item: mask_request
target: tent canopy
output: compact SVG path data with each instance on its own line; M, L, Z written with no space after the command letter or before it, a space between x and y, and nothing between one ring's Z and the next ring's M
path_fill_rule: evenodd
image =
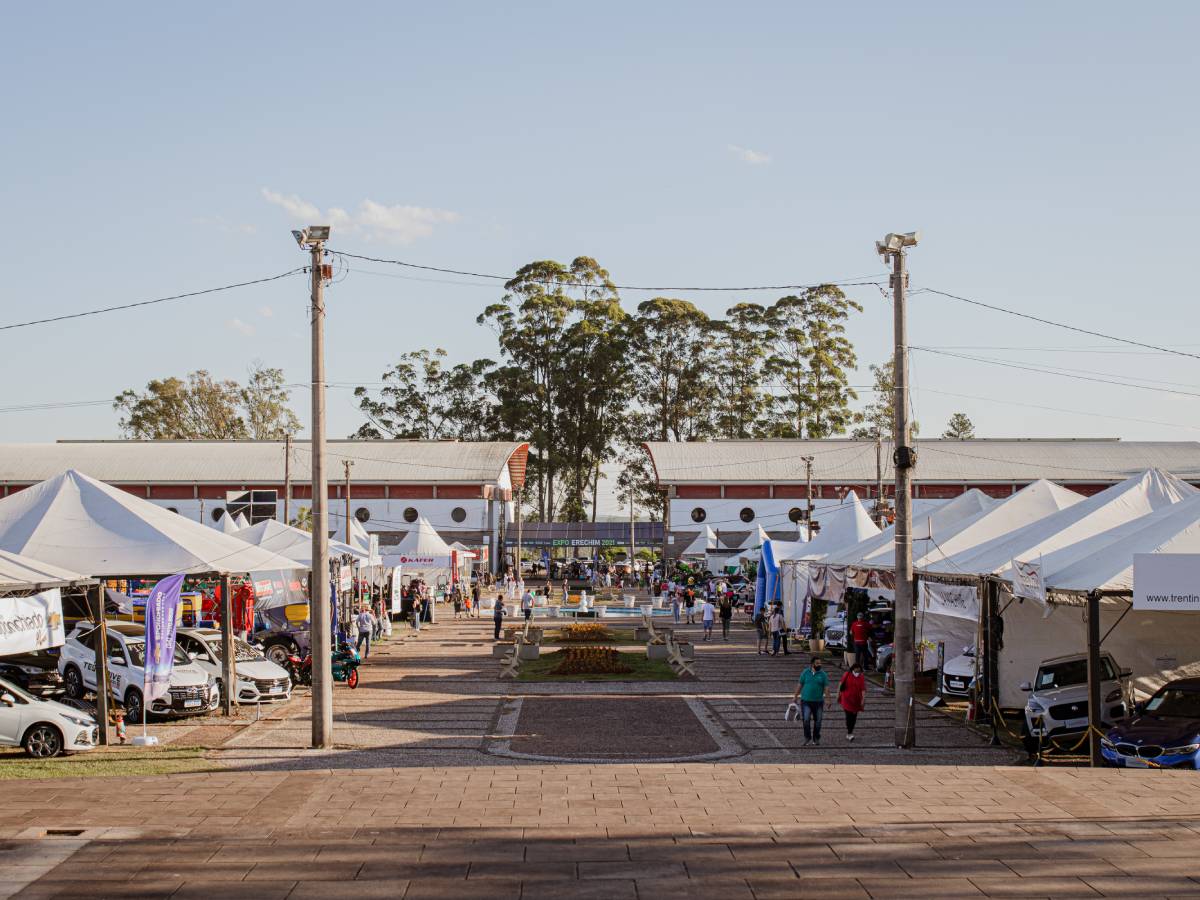
M704 530L682 551L681 557L698 557L705 556L718 548L718 541L715 533L710 526L705 526Z
M16 553L0 550L0 591L33 590L64 586L77 583L95 583L79 573L44 563Z
M415 528L406 534L394 551L383 555L384 564L390 566L400 566L407 571L419 571L449 569L453 566L453 556L458 554L437 532L426 517L419 517Z
M820 529L811 541L801 544L803 548L802 558L817 560L839 550L857 545L864 541L881 533L854 491L849 491L842 505L824 510L820 518Z
M1198 495L1200 491L1172 475L1153 469L1149 469L1094 495L1031 523L1027 526L945 559L930 569L947 574L1003 575L1010 571L1013 558L1029 561L1080 542L1159 509L1170 506L1187 497Z
M296 565L312 569L312 533L271 519L262 521L250 527L234 532L234 537L267 551L286 557ZM349 555L359 559L366 559L367 553L337 541L329 540L329 556Z
M260 549L71 469L46 481L0 500L0 549L26 555L50 564L96 577L173 574L234 573L298 568L292 560Z

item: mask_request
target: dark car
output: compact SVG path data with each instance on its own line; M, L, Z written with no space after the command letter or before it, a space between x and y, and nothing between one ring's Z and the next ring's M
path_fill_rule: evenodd
M4 678L36 697L57 699L65 693L65 685L58 671L58 656L45 651L33 652L0 657L0 677Z
M1120 767L1200 769L1200 677L1173 681L1163 686L1145 702L1137 704L1135 717L1111 729L1101 741L1102 754L1107 762Z

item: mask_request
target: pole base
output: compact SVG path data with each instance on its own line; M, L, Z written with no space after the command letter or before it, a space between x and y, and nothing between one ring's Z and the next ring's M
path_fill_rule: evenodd
M157 746L159 743L159 737L149 735L141 736L140 735L132 738L131 743L134 746Z

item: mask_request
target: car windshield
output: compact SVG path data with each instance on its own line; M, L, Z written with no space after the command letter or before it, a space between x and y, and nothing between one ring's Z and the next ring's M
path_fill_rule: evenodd
M1035 690L1051 690L1087 683L1087 662L1085 658L1044 665L1039 669L1035 686ZM1111 681L1117 677L1111 663L1105 656L1101 658L1102 679Z
M1148 700L1145 707L1146 711L1156 716L1171 718L1200 719L1200 692L1194 691L1187 691L1177 688L1164 687Z
M140 641L131 641L126 643L126 651L129 657L131 665L135 667L145 667L145 657L146 647L145 643ZM176 642L173 661L175 665L185 665L191 661L180 645Z
M246 642L235 638L234 642L235 650L235 662L249 662L261 659L262 655ZM207 639L205 643L209 651L217 662L223 661L221 641L220 637Z

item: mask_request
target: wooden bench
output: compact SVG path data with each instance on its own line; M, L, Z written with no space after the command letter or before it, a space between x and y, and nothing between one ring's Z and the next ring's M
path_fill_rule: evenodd
M682 654L680 647L673 639L667 643L667 660L677 676L690 675L695 678L697 675L694 661L686 659Z

